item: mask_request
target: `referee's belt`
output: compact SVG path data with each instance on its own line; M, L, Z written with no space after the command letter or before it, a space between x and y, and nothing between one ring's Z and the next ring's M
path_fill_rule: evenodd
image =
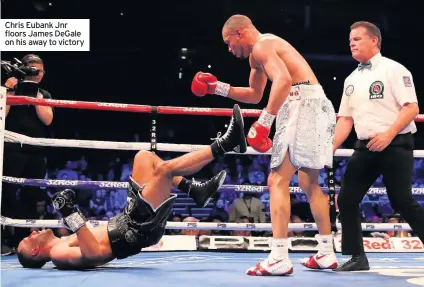
M413 150L415 149L414 140L413 134L409 132L409 133L402 134L398 134L392 141L388 147L400 147ZM354 149L369 149L365 146L369 143L370 139L367 139L363 140L357 140L354 145Z

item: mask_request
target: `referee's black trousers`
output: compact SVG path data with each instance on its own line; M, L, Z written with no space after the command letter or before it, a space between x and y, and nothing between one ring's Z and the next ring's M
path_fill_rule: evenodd
M381 152L375 152L369 151L366 147L367 141L358 141L355 146L355 150L348 162L338 197L339 216L342 227L342 254L347 255L359 255L364 253L363 239L362 234L360 210L359 206L363 198L369 189L379 176L383 174L383 182L386 187L387 194L393 209L403 217L420 239L424 243L424 208L413 198L412 193L413 168L414 164L413 149L413 137L410 133L403 135L398 135L386 149Z

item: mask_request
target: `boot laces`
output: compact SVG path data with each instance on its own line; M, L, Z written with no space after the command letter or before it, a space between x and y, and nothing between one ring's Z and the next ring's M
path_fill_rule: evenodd
M195 179L193 177L192 181L192 185L198 187L204 187L210 183L213 179L214 178L207 180L209 181L202 182L193 180Z
M231 120L228 126L226 133L221 137L222 132L218 132L217 137L215 138L211 138L211 140L219 140L217 139L225 140L229 137L231 133L232 135L232 131L234 128L234 119L235 118L231 117Z

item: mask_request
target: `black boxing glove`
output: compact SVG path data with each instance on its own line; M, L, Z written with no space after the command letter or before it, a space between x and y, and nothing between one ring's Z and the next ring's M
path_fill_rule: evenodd
M82 227L86 224L87 220L84 216L76 206L75 199L75 192L70 189L65 189L65 190L58 192L53 195L52 201L53 207L56 211L60 212L63 217L63 221L66 227L67 227L74 232L78 231Z

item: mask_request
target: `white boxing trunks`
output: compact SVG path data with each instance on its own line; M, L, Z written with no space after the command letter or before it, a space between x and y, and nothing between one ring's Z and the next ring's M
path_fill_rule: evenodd
M292 86L290 94L279 110L276 121L276 132L273 139L272 155L271 160L271 168L276 168L280 166L288 150L291 162L297 169L303 168L320 169L333 166L333 150L334 134L336 122L336 114L331 101L327 98L321 85L298 84Z

